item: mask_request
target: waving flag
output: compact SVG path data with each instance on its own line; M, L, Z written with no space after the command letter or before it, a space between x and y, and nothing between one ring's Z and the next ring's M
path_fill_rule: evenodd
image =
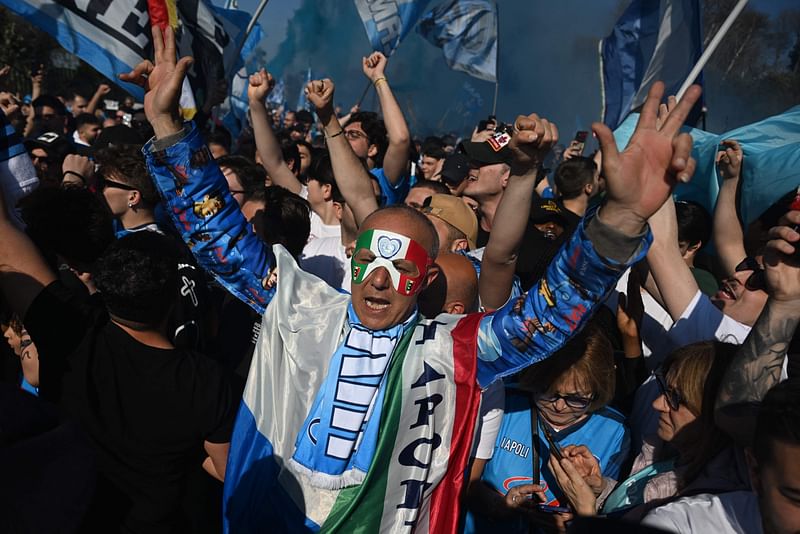
M498 26L497 8L493 0L453 0L452 2L438 6L424 16L416 30L430 42L443 50L447 64L450 68L464 72L480 79L492 82L497 82Z
M213 8L203 0L148 0L105 0L101 3L75 0L0 0L1 4L52 36L69 52L79 57L138 99L143 99L142 87L120 81L117 75L129 71L143 59L152 57L152 49L150 27L153 22L151 15L161 24L180 25L179 50L182 55L194 55L196 61L190 74L194 88L202 95L210 80L225 79L238 68L238 51L250 16L240 11Z
M388 57L392 54L402 40L416 23L430 0L354 0L355 4L374 51L379 51Z
M722 140L734 139L740 142L744 152L744 159L738 204L740 218L745 226L752 223L777 201L800 185L800 106L796 106L783 113L718 135L695 128L683 128L692 135L694 141L693 156L698 164L692 181L687 184L679 184L676 190L676 197L685 200L694 200L713 212L719 190L720 179L717 174L715 160L717 148ZM614 133L618 146L622 147L627 144L638 120L638 114L631 114Z
M653 82L658 80L665 81L667 94L676 94L702 52L702 31L699 0L633 0L616 24L608 37L600 42L600 51L602 71L603 111L603 122L613 129L623 122L626 116L643 103Z

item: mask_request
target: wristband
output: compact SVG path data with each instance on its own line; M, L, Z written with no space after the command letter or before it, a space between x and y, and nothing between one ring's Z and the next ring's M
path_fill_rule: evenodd
M382 81L388 83L386 77L380 77L373 81L373 85L376 87L377 87L378 83Z
M86 178L81 174L77 172L70 170L68 170L63 172L62 177L62 181L67 175L71 174L76 176L81 180L83 184L87 184Z
M327 138L330 139L334 138L343 134L344 133L344 129L340 129L338 132L332 135L328 135Z

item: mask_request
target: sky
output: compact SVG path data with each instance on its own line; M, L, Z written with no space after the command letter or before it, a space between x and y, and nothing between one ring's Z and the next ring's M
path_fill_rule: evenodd
M499 0L500 26L499 84L497 114L502 121L511 122L517 114L536 112L555 121L562 131L562 138L571 137L574 131L587 129L592 121L599 120L601 111L597 42L608 34L629 0L562 0L558 2L539 0ZM371 51L366 34L351 0L270 0L259 21L266 35L259 46L266 52L267 67L286 80L289 105L295 104L307 67L311 68L315 76L329 76L337 83L336 102L346 110L360 98L366 81L360 70L360 57ZM413 132L421 135L451 131L462 133L491 112L495 85L447 68L440 50L412 31L390 59L387 75ZM750 6L775 16L786 8L797 7L796 0L750 0ZM743 121L726 107L724 120L710 121L711 125L728 128L739 126ZM259 0L239 0L239 8L253 13ZM363 107L375 109L374 97L368 93ZM711 114L714 109L714 94L707 94Z

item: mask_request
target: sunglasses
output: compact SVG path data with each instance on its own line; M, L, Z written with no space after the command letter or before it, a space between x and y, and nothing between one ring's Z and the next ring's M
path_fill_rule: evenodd
M574 409L586 409L597 396L593 395L587 397L578 395L572 395L550 394L551 395L541 394L536 396L539 401L553 404L560 399L564 401L566 405Z
M138 191L138 188L130 185L110 180L109 180L101 173L97 175L97 184L98 190L102 190L106 188L115 188L128 191Z
M753 291L762 290L766 290L766 273L764 269L754 257L747 257L735 267L735 272L753 271L744 284L746 289Z
M655 377L661 392L665 398L667 404L672 411L677 411L684 400L683 396L677 389L669 387L663 374L656 373Z

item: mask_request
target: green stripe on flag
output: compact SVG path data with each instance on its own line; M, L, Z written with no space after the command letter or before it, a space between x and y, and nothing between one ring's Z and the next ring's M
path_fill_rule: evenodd
M377 532L380 527L384 504L388 474L392 460L392 454L397 437L402 405L403 387L402 378L403 366L408 347L418 320L402 337L393 354L387 381L387 389L382 409L382 418L374 458L362 484L341 490L331 511L321 528L320 533L345 532L349 533L366 532Z

